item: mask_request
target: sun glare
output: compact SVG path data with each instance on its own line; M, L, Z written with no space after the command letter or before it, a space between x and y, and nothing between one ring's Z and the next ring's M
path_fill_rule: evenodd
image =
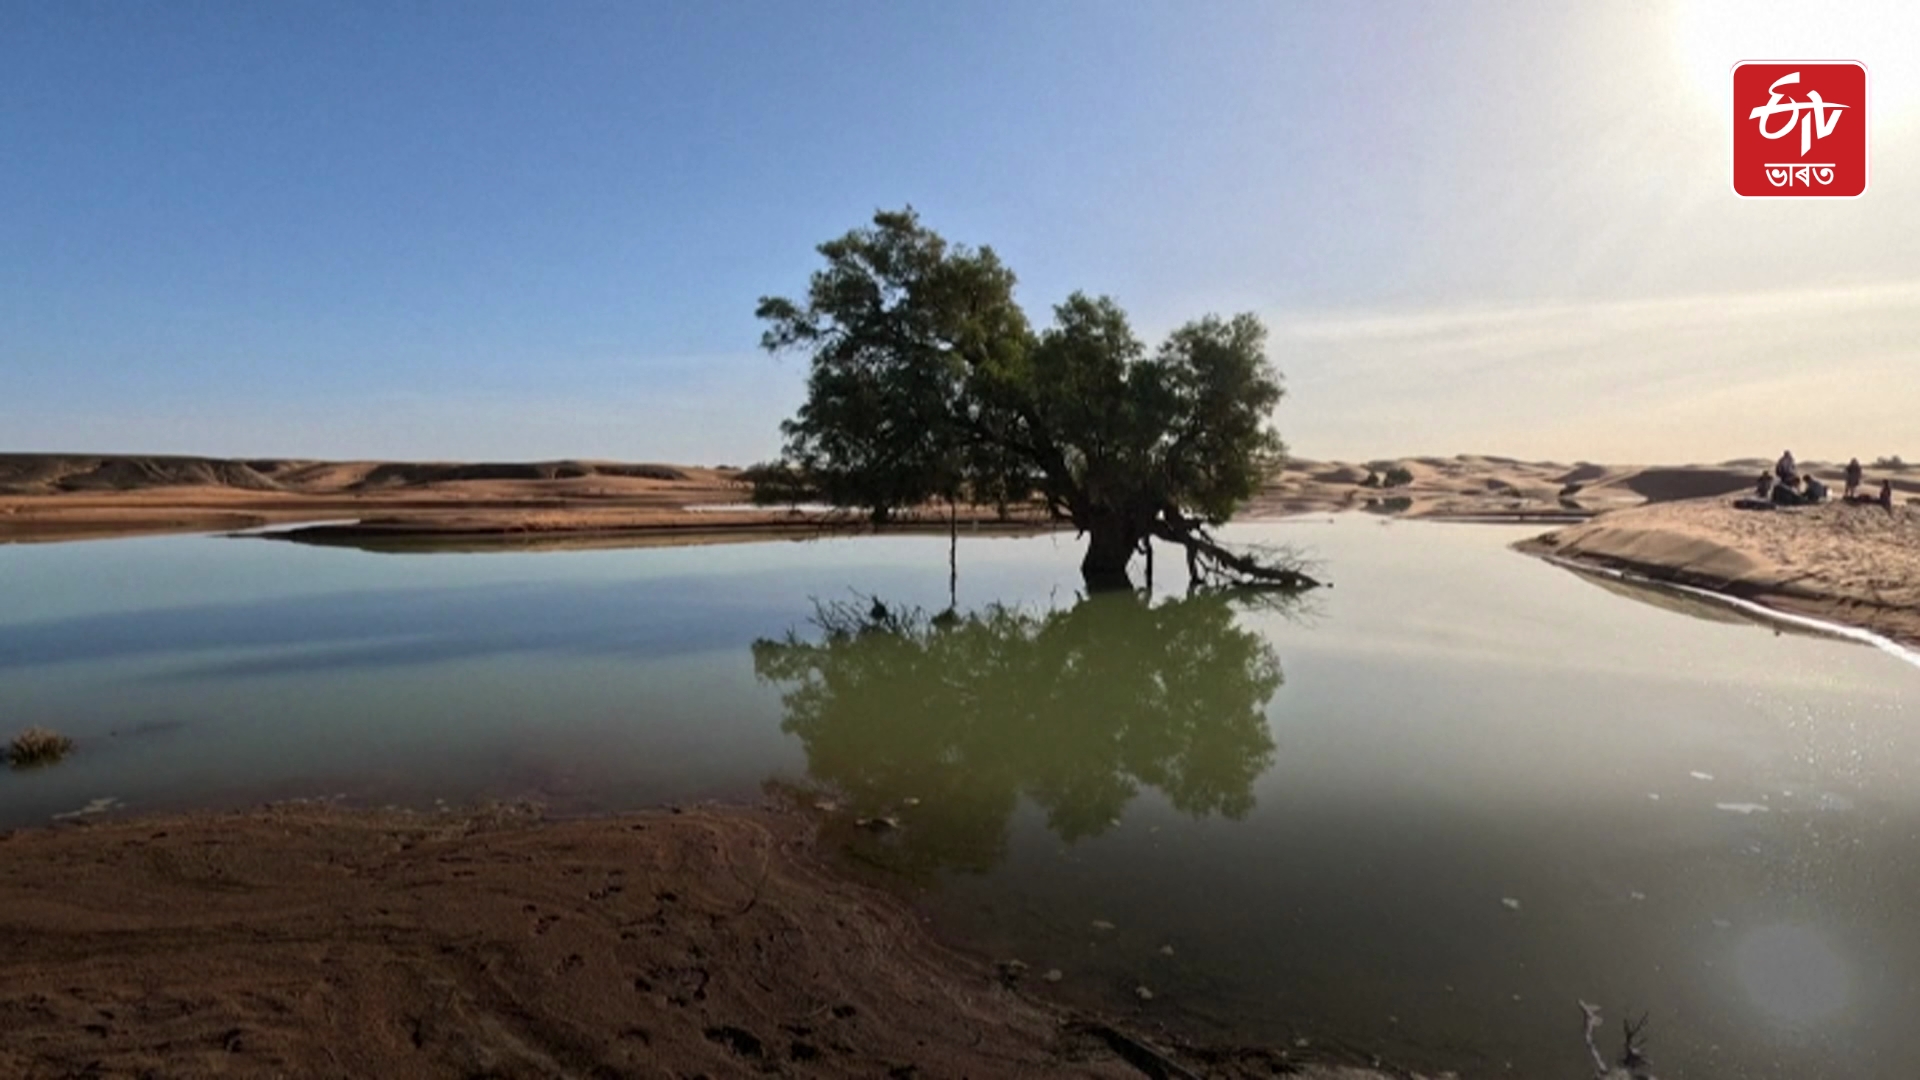
M1920 49L1920 5L1909 0L1858 0L1829 4L1813 4L1800 0L1680 0L1673 14L1673 46L1693 85L1715 106L1728 104L1731 66L1742 60L1834 59L1863 61L1868 67L1874 112L1882 118L1901 112L1911 106L1913 81L1903 68Z

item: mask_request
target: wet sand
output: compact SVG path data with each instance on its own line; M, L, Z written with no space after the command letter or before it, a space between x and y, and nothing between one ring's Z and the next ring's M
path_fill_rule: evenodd
M703 808L551 822L524 808L426 815L296 805L247 812L142 818L18 831L0 837L0 1076L27 1078L85 1076L513 1077L824 1076L913 1077L1271 1075L1298 1067L1302 1076L1359 1080L1388 1074L1292 1059L1283 1051L1182 1047L1159 1033L1049 1006L985 964L936 945L905 902L834 871L818 853L813 823L798 813L767 808Z

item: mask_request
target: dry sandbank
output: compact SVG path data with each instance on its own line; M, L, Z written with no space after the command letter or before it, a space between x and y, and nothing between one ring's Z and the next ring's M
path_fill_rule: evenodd
M1521 549L1720 592L1779 610L1864 629L1910 646L1920 645L1920 508L1903 501L1889 511L1876 506L1831 502L1817 506L1765 511L1739 511L1725 498L1684 501L1616 511L1523 543Z

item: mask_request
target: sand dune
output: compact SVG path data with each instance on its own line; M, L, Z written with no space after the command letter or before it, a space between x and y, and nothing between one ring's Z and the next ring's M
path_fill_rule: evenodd
M416 488L470 481L529 481L634 480L685 482L695 479L689 470L667 465L569 461L522 463L323 462L275 459L241 460L172 456L107 456L0 454L0 495L50 495L80 492L131 492L165 488L201 488L291 492L319 495Z
M1495 455L1462 455L1451 458L1392 459L1361 463L1298 459L1290 461L1253 503L1247 514L1254 517L1332 509L1359 509L1417 517L1502 518L1517 519L1586 517L1617 508L1745 491L1758 471L1741 464L1690 466L1607 465L1592 463L1527 462ZM1383 485L1390 469L1404 469L1410 481L1390 487ZM1838 475L1839 469L1813 465L1824 474ZM1381 486L1367 485L1370 473Z
M427 529L453 515L486 520L483 531L645 529L686 523L688 506L739 502L747 496L732 470L592 461L497 463L334 462L279 459L230 460L192 457L0 454L0 541L64 539L177 531L208 531L372 517L407 520Z

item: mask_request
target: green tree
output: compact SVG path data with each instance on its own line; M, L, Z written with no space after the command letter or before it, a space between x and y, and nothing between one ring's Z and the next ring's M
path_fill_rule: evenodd
M1128 586L1127 565L1156 538L1182 545L1191 577L1303 588L1316 584L1295 566L1226 548L1207 530L1227 520L1278 463L1283 446L1268 420L1283 391L1265 355L1265 328L1254 315L1202 318L1175 330L1156 350L1145 347L1113 300L1076 294L1055 309L1053 324L1036 332L1014 299L1015 276L990 249L949 244L908 210L876 213L872 224L818 247L827 264L813 274L803 302L769 296L758 303L765 349L811 353L807 400L784 426L786 460L832 505L864 508L877 524L902 508L940 499L996 504L1037 499L1059 520L1069 521L1089 538L1081 569L1091 587Z
M1068 609L1036 614L996 605L964 616L896 612L882 605L825 605L815 619L817 633L756 641L752 652L758 677L782 688L784 731L801 739L812 779L841 793L857 816L900 815L907 819L900 856L908 869L989 869L1002 858L1010 818L1023 795L1044 810L1051 830L1068 842L1104 833L1141 788L1159 789L1184 814L1240 818L1253 808L1252 784L1274 763L1275 749L1264 710L1283 680L1278 658L1261 635L1236 623L1237 604L1221 592L1210 591L1156 605L1131 592L1093 596Z

